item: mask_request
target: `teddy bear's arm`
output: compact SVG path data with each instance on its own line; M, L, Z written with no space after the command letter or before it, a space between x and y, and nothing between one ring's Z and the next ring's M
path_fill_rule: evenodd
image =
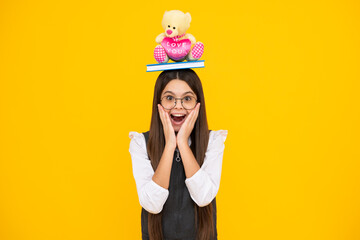
M163 33L159 34L156 38L155 41L160 44L164 38L165 37L165 33Z
M191 42L193 44L197 43L196 42L196 41L195 37L191 34L187 33L185 36L185 38L188 38Z

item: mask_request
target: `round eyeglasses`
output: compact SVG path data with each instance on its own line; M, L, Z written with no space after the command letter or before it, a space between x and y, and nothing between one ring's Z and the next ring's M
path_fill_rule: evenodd
M170 95L169 95L162 97L160 102L164 109L170 110L174 108L176 105L176 103L177 99L181 100L181 103L184 109L189 110L194 109L197 103L198 102L196 98L191 96L186 96L182 98L176 98Z

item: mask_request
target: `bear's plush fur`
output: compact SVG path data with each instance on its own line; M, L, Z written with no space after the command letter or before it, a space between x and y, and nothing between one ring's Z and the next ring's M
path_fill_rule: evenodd
M197 58L194 57L191 52L192 48L183 59L173 59L172 57L165 53L166 56L164 60L162 57L160 61L156 56L164 56L165 49L164 46L164 41L163 43L164 38L169 38L177 42L186 39L190 40L191 44L197 44L196 40L194 36L185 32L190 28L191 17L190 13L184 13L178 10L173 10L169 11L165 11L161 24L164 30L164 32L158 35L155 40L159 45L156 46L154 53L155 58L158 63L164 63L171 59L174 61L181 61L185 60L190 61L198 60L202 54L196 54ZM198 46L201 45L203 50L203 46L201 42L198 42Z

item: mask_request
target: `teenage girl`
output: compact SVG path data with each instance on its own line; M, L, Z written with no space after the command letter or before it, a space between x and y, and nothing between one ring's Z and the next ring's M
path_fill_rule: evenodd
M200 79L192 69L162 71L155 84L150 130L143 133L133 131L128 134L131 139L129 151L131 155L133 170L139 201L142 208L141 217L142 240L212 240L217 239L216 216L216 195L219 189L225 140L227 135L227 130L221 130L213 131L208 129L203 89Z

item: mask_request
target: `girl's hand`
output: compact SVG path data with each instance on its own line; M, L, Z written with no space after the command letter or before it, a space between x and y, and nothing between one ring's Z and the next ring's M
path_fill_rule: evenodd
M188 145L188 139L193 129L195 123L197 119L200 106L200 104L199 102L196 106L190 113L183 124L182 125L177 135L176 140L177 145L181 144L185 144Z
M169 115L163 108L159 103L158 105L158 109L160 117L162 122L166 144L167 145L175 150L176 146L176 136L170 119Z

